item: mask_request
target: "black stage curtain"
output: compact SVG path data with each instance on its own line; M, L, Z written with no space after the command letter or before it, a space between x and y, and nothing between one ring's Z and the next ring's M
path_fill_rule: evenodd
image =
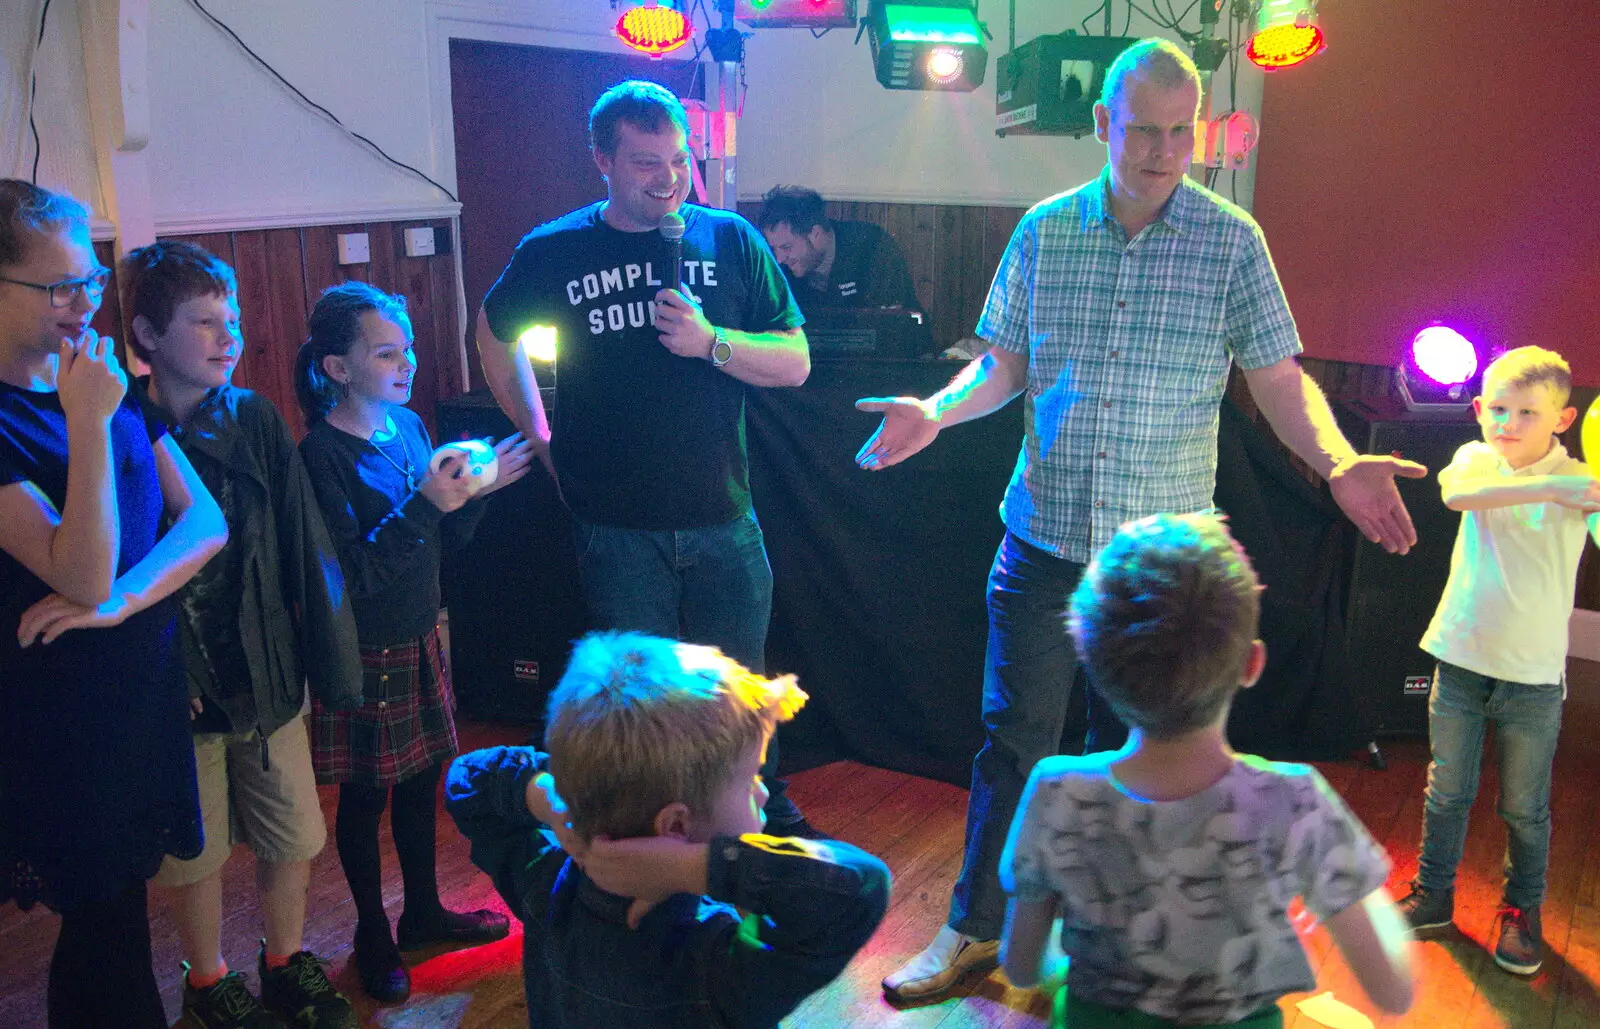
M1257 685L1237 694L1228 726L1230 740L1237 749L1280 759L1309 760L1342 757L1371 738L1346 682L1343 611L1352 528L1323 488L1310 484L1291 464L1279 444L1264 437L1255 424L1228 399L1221 408L1215 504L1228 514L1231 531L1249 554L1263 586L1260 635L1267 647L1267 668Z
M783 735L786 768L845 758L965 785L981 739L980 708L986 629L984 598L987 573L1003 530L996 511L1022 440L1021 403L943 433L930 448L900 466L870 474L854 466L853 457L879 419L853 410L854 400L867 395L927 395L947 382L959 365L951 362L818 362L801 390L751 390L748 406L752 487L775 578L774 611L768 650L769 670L797 672L812 701ZM1347 753L1366 738L1340 683L1343 531L1338 511L1231 402L1223 404L1216 499L1264 580L1262 635L1270 650L1268 672L1254 689L1240 693L1229 734L1240 749L1279 757L1309 759Z
M899 466L871 473L856 467L853 458L880 418L854 410L855 399L875 395L928 395L944 385L961 365L955 362L904 362L868 359L846 363L818 361L800 390L750 390L747 407L753 500L765 534L774 576L774 611L768 646L768 669L797 672L812 700L784 736L785 765L846 756L888 768L964 784L982 736L979 717L986 632L985 583L1003 528L996 512L1022 437L1020 401L979 420L944 431L930 448Z
M880 418L853 410L856 398L872 395L928 395L950 380L959 363L863 359L815 362L809 381L799 389L750 390L747 410L752 489L775 577L774 609L768 648L768 670L797 673L812 700L782 736L786 771L843 757L965 785L981 739L980 708L986 629L985 580L1003 529L996 512L1022 440L1021 402L942 433L932 446L903 464L877 473L858 469L852 459ZM1346 539L1339 513L1236 408L1223 404L1216 497L1265 582L1262 627L1270 660L1263 682L1239 695L1230 726L1231 738L1243 750L1297 759L1342 755L1368 739L1340 674ZM536 723L574 637L587 627L570 540L570 518L538 471L495 500L467 551L446 561L457 691L463 716ZM485 393L440 404L441 439L506 432L508 425ZM1082 723L1068 726L1066 740L1081 739Z

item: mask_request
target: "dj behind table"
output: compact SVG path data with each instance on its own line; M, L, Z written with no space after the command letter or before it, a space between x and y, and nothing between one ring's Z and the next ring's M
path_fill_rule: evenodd
M872 223L829 219L821 195L803 187L776 186L765 195L757 224L787 274L796 300L806 318L805 329L813 356L914 358L933 355L931 328L918 300L903 248L886 230Z

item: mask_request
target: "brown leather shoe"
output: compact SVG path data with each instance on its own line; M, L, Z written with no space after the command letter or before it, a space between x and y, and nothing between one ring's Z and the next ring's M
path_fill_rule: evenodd
M901 1002L931 1001L942 997L969 973L988 973L998 966L999 940L970 940L947 926L942 928L928 947L882 981L883 992L889 999Z

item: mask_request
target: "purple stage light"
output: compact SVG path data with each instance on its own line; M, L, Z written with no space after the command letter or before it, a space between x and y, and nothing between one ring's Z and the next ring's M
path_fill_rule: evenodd
M1417 369L1438 385L1449 387L1459 386L1471 380L1478 370L1478 359L1475 346L1455 329L1441 325L1431 325L1418 332L1411 342L1411 358Z

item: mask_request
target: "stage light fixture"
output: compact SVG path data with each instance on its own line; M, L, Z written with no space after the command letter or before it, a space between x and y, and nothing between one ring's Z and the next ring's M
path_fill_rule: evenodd
M545 363L553 363L557 355L557 332L555 326L545 325L534 325L525 330L519 337L519 343L524 353L533 360Z
M1441 324L1433 324L1424 328L1414 336L1395 374L1397 390L1408 410L1462 410L1470 407L1473 395L1481 382L1482 363L1477 347L1457 330Z
M1102 92L1106 71L1122 52L1140 40L1133 37L1087 36L1071 30L1060 34L1037 37L996 60L996 135L1003 137L1010 135L1062 135L1080 137L1094 131L1093 107Z
M1322 52L1327 45L1319 25L1315 0L1257 0L1253 30L1246 47L1246 55L1251 62L1268 71L1295 66Z
M888 89L971 92L983 83L989 55L984 44L986 32L971 3L948 0L902 0L898 2L870 0L865 22L877 80Z
M654 58L682 47L692 39L694 30L691 19L683 12L668 4L660 3L656 0L646 0L645 4L625 10L616 23L614 31L619 40L628 47Z
M817 30L832 28L854 28L857 22L857 0L736 0L734 7L734 19L753 28L806 28Z

